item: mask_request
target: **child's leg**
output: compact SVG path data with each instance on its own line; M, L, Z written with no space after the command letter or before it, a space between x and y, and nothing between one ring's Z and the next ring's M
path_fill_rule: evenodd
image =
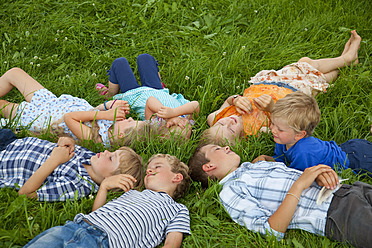
M351 37L345 46L343 53L339 57L314 60L307 57L302 58L297 62L306 62L313 66L313 67L317 69L325 75L327 82L331 82L337 77L338 73L338 69L346 66L350 66L353 62L358 63L358 51L360 46L361 38L354 29L351 33Z
M111 92L110 88L116 87L118 87L114 85L118 85L120 88L121 93L123 93L127 91L135 88L140 87L134 75L132 70L129 65L128 60L122 57L117 59L112 63L112 64L111 68L108 74L109 76L109 93Z
M18 109L19 104L15 103L12 103L5 100L0 100L0 116L4 116L3 117L8 119L11 118L9 117L14 118L17 112L17 107Z
M156 89L162 89L163 87L161 83L160 75L159 73L158 64L154 57L148 54L142 54L137 57L137 65L141 81L142 86L145 86L150 87Z
M22 69L18 68L13 68L9 70L4 74L4 75L0 77L0 97L4 96L5 95L10 92L13 88L14 87L16 87L24 97L27 102L30 102L33 96L35 91L39 90L44 88L44 87L24 71Z

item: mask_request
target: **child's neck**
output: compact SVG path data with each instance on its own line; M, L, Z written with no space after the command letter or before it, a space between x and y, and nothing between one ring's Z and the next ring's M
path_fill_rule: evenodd
M93 168L89 165L85 164L83 164L84 168L86 169L88 174L94 182L98 184L99 186L103 180L103 179L97 176L92 169Z

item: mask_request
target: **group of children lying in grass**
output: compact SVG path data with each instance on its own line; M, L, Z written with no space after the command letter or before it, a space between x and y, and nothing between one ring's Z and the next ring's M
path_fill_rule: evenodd
M18 104L0 100L0 108L4 117L1 121L3 126L12 124L28 128L34 132L51 131L72 137L62 137L55 143L33 137L17 139L11 130L0 129L0 187L18 187L19 193L44 201L61 201L96 194L92 212L88 214L80 214L63 226L52 227L37 236L24 247L62 247L66 242L77 246L106 247L155 247L164 241L164 247L180 247L184 234L190 234L190 222L188 208L174 200L185 195L192 179L207 188L210 180L216 180L224 186L220 194L220 201L235 222L263 235L270 234L282 239L287 229L300 229L335 240L363 247L372 242L370 225L372 221L372 186L359 182L349 185L341 185L336 170L351 168L356 173L372 173L371 143L365 140L350 140L339 146L333 141L323 141L311 136L320 120L320 111L315 98L316 94L325 90L338 74L338 69L358 62L358 51L361 39L354 30L340 57L315 60L306 57L277 71L262 71L250 80L251 86L245 90L243 96L236 95L228 97L219 109L209 115L207 121L210 128L202 133L200 142L187 166L177 158L168 154L158 154L150 157L145 170L141 157L129 147L137 140L147 137L166 139L189 139L194 122L193 117L199 113L199 102L186 100L181 94L171 94L161 81L157 62L151 55L145 54L138 56L137 63L141 81L141 87L137 82L127 60L123 58L115 59L109 71L109 86L97 85L100 94L113 99L94 108L85 100L67 95L57 97L19 68L10 69L0 79L0 96L5 96L14 86L22 93L26 101ZM234 143L243 138L270 129L276 143L274 156L261 155L251 162L240 163L240 157L227 146L221 147L222 143ZM107 146L125 146L113 152L106 150L97 154L75 143L75 139L90 140ZM106 204L108 191L120 189L126 193ZM140 120L126 117L130 111L137 113ZM330 192L319 199L318 195L324 191ZM144 183L145 189L138 191Z

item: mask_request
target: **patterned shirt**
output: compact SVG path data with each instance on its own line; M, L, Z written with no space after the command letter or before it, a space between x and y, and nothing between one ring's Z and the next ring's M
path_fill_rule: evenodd
M299 178L302 172L297 170L286 167L283 163L261 161L254 164L248 162L244 163L236 170L231 173L221 180L220 184L223 184L223 188L220 194L220 200L223 205L234 221L250 230L263 234L271 233L279 239L283 238L285 234L276 231L270 227L268 219L279 207L293 183ZM297 208L287 229L301 229L316 234L324 236L327 213L333 194L320 205L316 205L316 200L321 187L314 182L310 187L302 192Z
M17 109L17 115L14 119L18 126L27 127L30 131L40 132L48 128L52 124L62 119L63 115L66 113L78 111L90 111L94 109L86 100L68 95L64 94L57 98L53 93L46 89L41 89L36 91L30 102L25 101L21 103ZM99 127L99 133L105 146L109 146L108 129L113 123L113 121L105 120L96 120ZM64 133L68 134L76 139L76 138L63 121L58 124L64 131ZM1 119L1 125L5 126L9 119ZM90 123L84 123L89 126L90 126Z
M87 215L79 214L75 217L74 221L78 223L84 218L100 229L107 233L109 241L110 247L154 247L160 244L165 238L168 233L173 232L178 232L190 234L190 222L188 209L183 205L176 202L167 194L163 192L156 192L149 190L145 190L141 192L134 190L130 190L116 199L111 201L95 211Z
M170 95L168 88L160 89L154 89L146 86L143 86L130 90L124 93L118 94L113 97L113 99L123 100L127 101L133 111L138 114L141 120L145 120L145 107L148 97L152 96L159 100L163 105L167 107L174 108L181 106L189 102L189 101L184 98L183 95L174 93ZM186 117L185 115L181 117Z
M38 200L43 201L64 201L67 199L78 199L98 191L98 185L91 179L83 165L83 164L90 165L90 158L95 154L87 149L76 145L74 157L67 162L58 166L46 179L40 188L37 190ZM51 142L33 137L27 137L22 139L18 139L9 144L5 149L0 152L0 188L7 187L17 188L17 183L21 188L31 176L46 160L50 155L56 144Z

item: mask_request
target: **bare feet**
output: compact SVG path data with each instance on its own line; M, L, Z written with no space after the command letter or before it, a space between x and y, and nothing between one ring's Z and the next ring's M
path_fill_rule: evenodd
M372 135L372 123L371 125L371 130L370 131Z
M347 43L346 42L344 50L342 54L342 55L344 58L347 65L350 66L351 64L355 64L354 65L359 63L358 56L358 51L360 46L361 38L356 32L354 29L352 32L351 30L351 36Z

